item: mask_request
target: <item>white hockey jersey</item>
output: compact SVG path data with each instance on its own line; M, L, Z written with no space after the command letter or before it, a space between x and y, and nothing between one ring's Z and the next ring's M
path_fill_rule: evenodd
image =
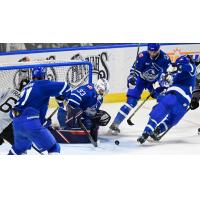
M12 121L12 120L9 115L10 110L11 110L18 100L20 96L20 92L18 90L9 88L6 91L2 90L0 90L0 134Z

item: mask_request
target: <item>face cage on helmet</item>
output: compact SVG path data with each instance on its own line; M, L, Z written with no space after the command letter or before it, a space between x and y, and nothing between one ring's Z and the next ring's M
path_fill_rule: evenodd
M158 56L160 52L160 48L158 51L154 51L148 50L150 57L154 58ZM152 53L153 55L154 56L151 55Z

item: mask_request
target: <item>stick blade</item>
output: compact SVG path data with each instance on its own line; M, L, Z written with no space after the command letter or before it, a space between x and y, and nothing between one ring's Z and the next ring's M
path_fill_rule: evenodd
M128 118L127 123L131 126L135 124L129 119Z

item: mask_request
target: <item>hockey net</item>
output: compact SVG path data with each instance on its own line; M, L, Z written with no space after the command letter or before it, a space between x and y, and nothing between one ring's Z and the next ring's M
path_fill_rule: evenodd
M18 89L21 82L21 81L26 80L31 80L32 78L32 69L34 68L41 67L46 68L47 73L46 78L47 80L66 82L74 89L82 85L89 84L87 83L92 83L92 65L90 62L86 61L80 61L50 60L44 60L46 61L25 62L9 63L4 63L0 64L0 88L5 89L9 88L13 88Z

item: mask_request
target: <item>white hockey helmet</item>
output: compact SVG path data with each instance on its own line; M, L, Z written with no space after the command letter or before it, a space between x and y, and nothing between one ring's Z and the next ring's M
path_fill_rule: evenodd
M109 86L108 81L104 78L100 78L102 79L99 79L95 85L95 88L98 94L100 94L102 96L106 95L109 91Z

